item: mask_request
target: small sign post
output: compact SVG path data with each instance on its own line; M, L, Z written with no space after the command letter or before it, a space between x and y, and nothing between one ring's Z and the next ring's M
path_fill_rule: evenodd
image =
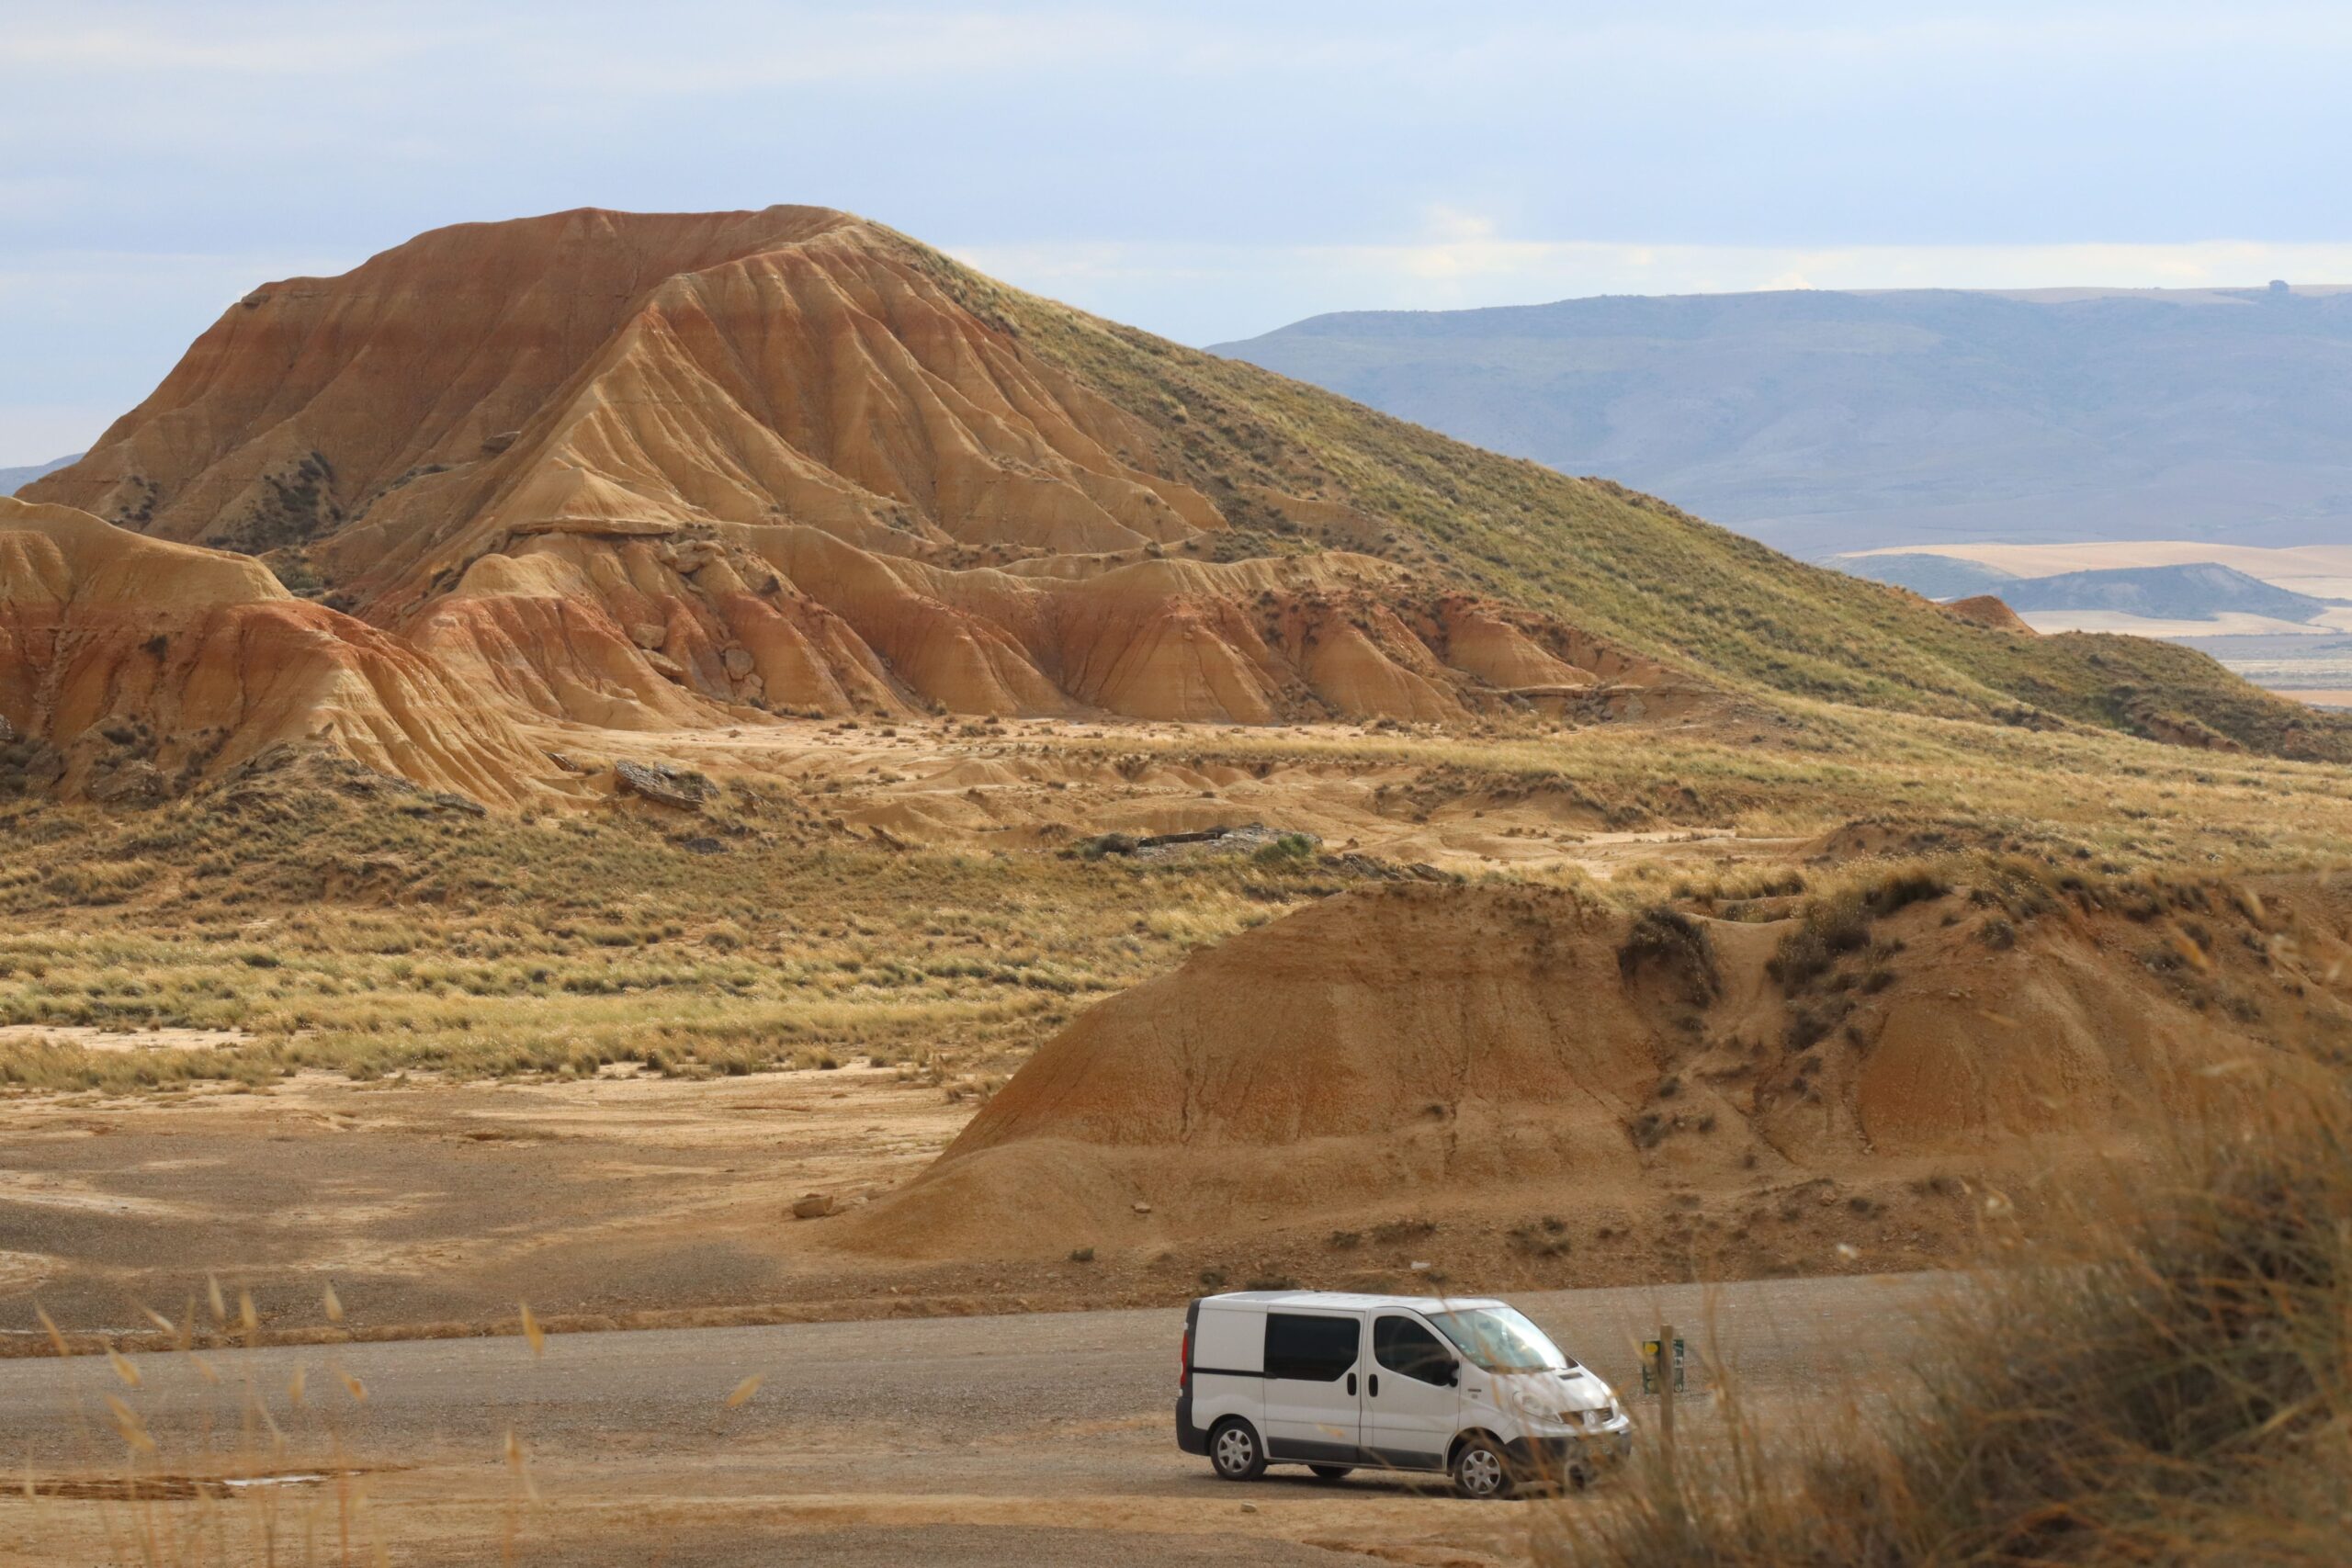
M1658 1419L1661 1451L1670 1461L1674 1440L1674 1395L1685 1390L1685 1346L1669 1323L1661 1326L1658 1337L1643 1342L1643 1393L1656 1393L1659 1401Z
M1672 1326L1668 1325L1662 1330L1662 1337L1642 1341L1642 1391L1645 1395L1659 1393L1660 1374L1665 1360L1661 1348L1662 1343L1670 1339L1673 1348L1672 1354L1671 1382L1675 1392L1687 1392L1685 1356L1685 1341L1673 1336Z

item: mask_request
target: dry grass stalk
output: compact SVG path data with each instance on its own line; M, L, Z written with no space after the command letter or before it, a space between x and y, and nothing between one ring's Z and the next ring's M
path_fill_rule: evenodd
M2344 1443L2352 1427L2352 1112L2341 1104L2274 1103L2257 1122L2219 1130L2183 1165L2193 1176L2120 1218L2107 1205L2060 1240L2016 1244L1936 1322L1908 1386L1812 1401L1793 1415L1730 1411L1728 1451L1687 1451L1675 1467L1640 1466L1616 1509L1564 1510L1549 1520L1540 1561L1566 1568L1651 1568L1702 1562L1737 1568L1911 1568L1931 1564L2126 1564L2231 1562L2297 1568L2343 1562L2352 1483Z

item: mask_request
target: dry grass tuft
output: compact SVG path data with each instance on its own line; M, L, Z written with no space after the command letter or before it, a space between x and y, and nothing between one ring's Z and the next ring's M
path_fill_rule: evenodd
M2352 1116L2339 1104L2278 1111L2261 1127L2219 1139L2196 1165L2200 1174L2120 1224L2089 1225L2067 1245L2022 1247L1954 1304L1917 1369L1917 1389L1841 1412L1808 1409L1796 1434L1735 1409L1728 1443L1637 1469L1618 1508L1564 1510L1539 1556L1545 1564L1639 1568L1703 1562L1758 1568L1950 1564L2342 1563L2352 1489L2345 1437L2352 1428Z

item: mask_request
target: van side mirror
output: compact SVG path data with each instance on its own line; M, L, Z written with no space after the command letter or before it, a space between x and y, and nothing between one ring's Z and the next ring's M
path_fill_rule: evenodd
M1461 1381L1461 1363L1457 1361L1449 1361L1445 1380L1448 1386L1457 1386Z

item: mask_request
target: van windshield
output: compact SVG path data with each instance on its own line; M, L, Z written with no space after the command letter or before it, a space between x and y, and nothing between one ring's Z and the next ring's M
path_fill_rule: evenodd
M1507 1372L1578 1370L1537 1326L1515 1309L1506 1307L1428 1314L1428 1317L1472 1362L1491 1372Z

